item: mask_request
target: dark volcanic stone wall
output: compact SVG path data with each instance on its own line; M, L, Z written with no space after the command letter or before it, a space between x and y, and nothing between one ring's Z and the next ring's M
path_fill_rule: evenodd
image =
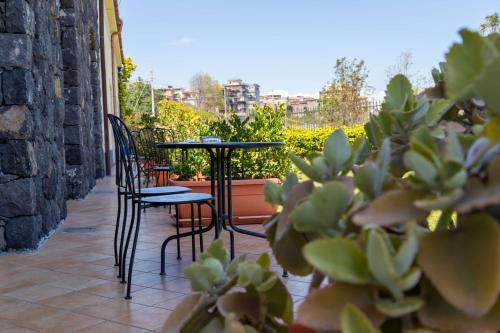
M66 215L66 197L82 197L94 186L96 176L102 176L102 150L95 147L102 145L100 130L102 123L98 65L99 61L97 37L93 31L97 31L97 0L0 0L0 250L13 249L35 248L41 238L49 234Z
M96 175L103 177L103 168L102 136L95 133L101 133L102 117L100 101L98 38L98 1L62 1L61 10L62 47L64 70L64 91L66 103L66 115L64 125L67 193L69 198L80 198L86 195L95 184Z

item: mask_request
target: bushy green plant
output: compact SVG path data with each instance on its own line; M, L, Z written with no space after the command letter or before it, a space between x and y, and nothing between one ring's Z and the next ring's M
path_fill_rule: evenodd
M215 135L220 137L224 141L261 142L278 142L285 141L285 129L284 124L285 110L283 104L274 108L267 105L261 107L255 106L252 116L241 120L235 113L231 113L228 121L221 119L210 123L205 133L207 135ZM233 154L233 176L240 179L263 178L283 178L290 169L290 165L285 147L273 147L275 148L263 149L235 150Z
M158 112L155 117L144 115L134 123L134 127L155 126L171 129L175 134L174 140L179 141L190 139L198 141L205 136L218 136L224 141L260 142L285 141L285 130L284 123L285 111L283 105L275 108L267 106L261 108L256 106L251 117L241 119L233 112L228 120L205 111L194 109L187 105L177 102L164 100L159 103ZM287 157L286 147L274 147L266 149L238 149L234 151L232 156L233 166L233 178L238 179L269 178L283 178L290 169L290 163ZM179 175L182 180L190 179L200 174L209 175L209 157L206 151L190 149L182 158L179 151L172 152L173 172Z
M312 152L318 152L322 150L324 142L328 137L336 128L328 127L315 129L297 128L290 128L285 131L285 141L287 146L287 150L301 157L305 157ZM344 132L348 139L352 144L357 139L366 136L363 125L355 125L357 126L345 127L340 127Z
M401 332L498 332L500 328L500 86L500 34L485 36L464 29L461 33L463 42L453 45L440 71L433 71L438 84L416 97L407 78L399 74L389 82L382 112L372 118L365 126L370 145L361 138L351 144L342 130L337 130L326 139L321 153L307 156L307 160L291 154L292 161L309 179L300 183L296 175L289 175L283 185L266 184L266 196L271 203L282 206L282 210L265 224L267 236L274 255L279 264L293 274L304 276L311 275L310 292L300 306L292 325L283 319L280 323L293 332L394 333ZM234 310L231 318L258 331L260 328ZM428 228L428 216L439 214L436 228ZM246 328L240 330L228 328L217 332L252 332ZM193 321L200 317L183 313ZM176 332L188 332L182 324ZM282 303L288 293L281 298L273 300Z

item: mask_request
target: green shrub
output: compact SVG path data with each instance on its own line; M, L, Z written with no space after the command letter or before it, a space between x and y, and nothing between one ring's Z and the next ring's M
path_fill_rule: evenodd
M255 106L254 112L252 116L242 120L233 112L227 122L223 119L221 119L211 122L204 133L206 135L215 135L220 137L224 141L259 142L278 142L285 141L285 131L284 124L285 110L283 104L274 108L267 106L261 107ZM250 149L238 149L233 152L233 177L241 179L264 178L283 178L290 169L290 164L287 154L286 147L274 147L270 148Z
M327 127L316 129L309 129L293 128L285 130L285 139L288 151L292 152L301 157L306 157L306 155L312 152L320 152L323 148L323 144L327 137L337 128ZM355 140L366 136L363 125L356 125L358 126L346 127L342 127L342 129L348 138L350 143L354 143Z
M267 105L261 108L256 106L251 117L242 120L233 112L227 121L222 117L202 110L197 110L187 105L172 101L164 100L159 103L157 115L153 117L146 115L136 119L132 118L134 127L155 126L170 129L176 134L174 140L179 141L190 139L198 141L205 136L218 136L224 141L259 142L285 141L285 129L284 124L285 110L283 105L273 108ZM289 172L291 164L287 156L287 147L273 147L271 148L249 149L236 149L232 155L233 177L237 179L270 178L282 178ZM208 176L210 169L209 156L204 149L190 149L182 158L179 150L172 151L173 172L179 175L182 180L190 179L200 174Z

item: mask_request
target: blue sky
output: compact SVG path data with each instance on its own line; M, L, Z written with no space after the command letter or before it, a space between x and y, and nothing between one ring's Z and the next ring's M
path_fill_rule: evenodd
M340 57L364 59L370 72L369 83L378 91L383 91L386 84L386 69L397 61L402 52L412 50L414 60L414 71L425 75L441 60L453 41L458 40L457 31L462 27L477 28L485 16L500 11L500 0L324 0L256 0L250 1L204 0L120 0L120 13L124 22L123 37L125 54L131 56L138 67L136 76L150 77L150 71L154 71L155 85L189 86L189 80L195 72L207 72L221 82L234 78L241 78L246 81L261 84L261 94L280 89L293 94L315 94L332 78L335 61Z

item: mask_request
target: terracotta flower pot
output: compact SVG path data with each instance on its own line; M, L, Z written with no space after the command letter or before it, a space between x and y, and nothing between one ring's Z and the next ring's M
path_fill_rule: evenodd
M259 179L237 180L232 180L232 195L233 221L237 224L246 224L261 223L277 211L277 207L268 204L265 200L263 190L265 182L270 181L280 183L279 179L271 178L273 179ZM210 181L184 181L170 180L171 184L177 186L184 186L190 188L195 192L202 193L210 193ZM179 216L182 226L190 226L191 220L190 205L179 205ZM203 204L202 211L203 224L206 225L210 222L211 214L211 209L207 206ZM195 217L197 220L197 208L195 205Z

